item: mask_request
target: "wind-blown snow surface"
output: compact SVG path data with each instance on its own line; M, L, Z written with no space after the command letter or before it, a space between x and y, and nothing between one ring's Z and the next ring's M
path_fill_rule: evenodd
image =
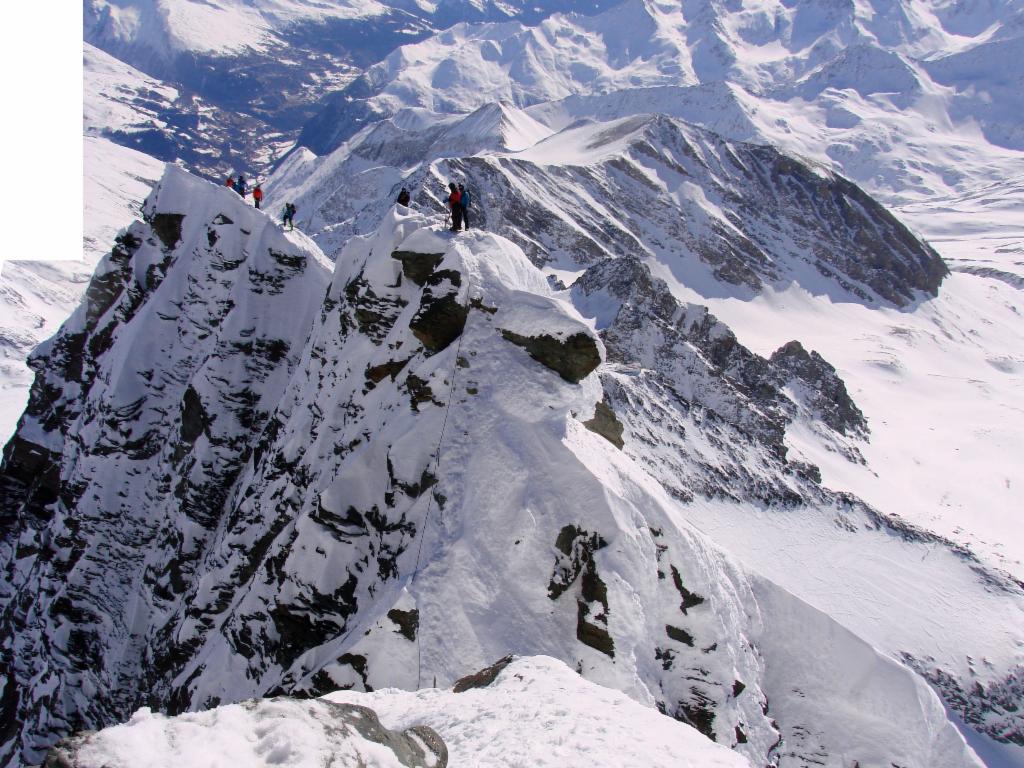
M392 730L428 723L444 738L450 766L585 768L592 766L633 766L647 768L743 768L751 765L742 756L710 741L688 726L670 719L616 691L592 684L550 656L514 660L489 687L461 692L429 688L413 693L392 689L373 693L339 692L316 701L288 703L278 700L250 711L237 705L219 707L206 713L165 718L142 709L126 724L98 732L75 754L79 768L171 768L199 760L210 768L228 768L235 765L260 766L280 763L273 758L287 755L287 764L299 768L330 765L333 761L352 766L359 757L378 768L402 765L389 750L371 749L357 733L330 734L331 712L325 708L324 701L372 708Z
M829 369L791 348L767 360L751 355L699 307L681 306L635 262L599 263L580 281L586 293L556 291L516 245L495 234L445 235L422 215L392 208L375 234L354 238L340 255L329 287L316 247L298 235L290 243L267 219L224 190L171 171L147 205L148 225L136 224L95 277L87 302L35 359L39 375L24 423L4 456L4 721L23 725L5 738L5 761L32 760L61 733L120 721L145 703L177 712L273 693L447 684L509 652L558 657L589 678L681 719L758 764L896 764L922 767L979 765L923 679L886 654L905 649L922 669L966 690L962 710L979 728L1013 730L1013 681L997 688L1019 661L1020 588L935 539L891 526L858 502L818 487L806 465L789 464L777 448L787 425L811 426L843 445L843 429L857 430L855 408L829 413L827 396L812 397L799 366L813 363L824 388ZM758 498L764 513L803 523L820 517L865 557L850 561L848 579L927 578L940 559L951 591L892 645L859 636L722 550L686 520L711 504L667 485L671 463L695 489L724 481L741 526ZM605 307L603 343L580 310ZM964 672L958 654L987 659L991 667ZM957 639L949 648L931 633L950 626ZM615 443L616 413L625 422L625 451ZM907 611L903 597L887 609L892 622ZM805 393L793 401L778 388L787 381ZM689 462L683 436L705 457ZM922 571L915 554L929 551L933 558Z

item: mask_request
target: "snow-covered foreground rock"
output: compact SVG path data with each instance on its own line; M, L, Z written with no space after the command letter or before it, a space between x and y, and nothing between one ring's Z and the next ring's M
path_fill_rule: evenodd
M743 757L708 740L692 728L637 703L620 693L588 682L560 662L547 656L516 659L487 676L474 687L457 692L430 687L413 693L390 688L376 693L340 692L306 702L283 699L222 706L208 712L167 718L141 710L126 724L107 729L60 750L79 768L166 768L201 763L212 768L285 764L298 767L327 765L443 766L442 760L411 760L398 749L371 745L354 727L336 727L351 718L344 708L355 705L365 721L368 707L390 729L412 729L427 724L443 741L448 765L525 766L612 766L712 768L739 768L751 765Z
M317 247L301 234L286 234L227 190L170 169L145 206L146 222L133 225L97 270L81 308L32 361L38 373L29 408L3 459L2 581L3 764L36 761L60 735L126 720L140 705L177 713L268 695L447 685L508 653L554 656L584 676L682 721L759 766L887 764L917 768L979 765L923 678L892 658L900 650L969 698L955 704L978 729L1015 738L1020 587L937 538L894 523L857 500L819 485L815 466L787 459L784 437L798 426L854 456L863 418L826 361L790 344L765 359L752 353L702 307L680 304L638 259L602 260L587 270L573 291L559 289L507 238L479 231L453 236L414 210L391 208L374 234L351 239L331 274ZM900 592L882 611L891 624L919 599L922 618L891 642L795 596L800 588L750 567L702 532L698 519L713 497L730 507L742 527L758 516L798 527L818 519L864 557L836 570L837 596L847 580L925 577L916 558L929 550L958 589L954 605L930 592ZM956 644L936 642L933 628L954 627ZM985 669L965 670L962 654L987 660Z
M205 712L167 717L145 708L138 710L127 723L64 741L48 753L44 768L177 768L181 766L203 766L207 768L233 768L240 765L255 768L284 765L294 768L319 768L323 766L373 766L377 768L445 768L447 761L443 741L431 729L419 726L400 733L383 728L375 712L365 706L336 704L326 700L303 701L279 697L221 706Z

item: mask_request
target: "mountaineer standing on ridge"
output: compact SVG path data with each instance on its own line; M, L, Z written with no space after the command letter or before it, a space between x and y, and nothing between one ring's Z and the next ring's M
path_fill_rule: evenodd
M452 223L450 231L456 232L460 230L462 221L462 214L461 199L459 191L454 182L450 182L448 186L450 193L448 199L448 206L450 211Z
M287 224L292 232L294 229L294 225L293 218L297 208L293 203L287 202L284 207L283 211L282 226Z
M406 187L402 187L396 201L399 205L408 206L411 200L410 195Z
M252 192L254 203L256 209L260 209L263 196L261 186L258 182L254 187Z
M229 175L224 185L230 188L233 189L235 188L235 181L233 175Z
M471 201L471 197L468 191L465 190L464 186L460 183L458 186L460 196L461 218L462 216L463 229L469 230L468 209Z
M237 193L244 198L246 194L246 183L244 175L240 174L237 180L234 185L234 188Z

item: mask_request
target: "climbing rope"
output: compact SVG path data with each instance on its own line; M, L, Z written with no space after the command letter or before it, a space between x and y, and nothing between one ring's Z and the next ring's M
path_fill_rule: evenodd
M461 344L466 332L465 325L461 334L460 332L452 369L450 386L442 426L434 456L435 477L440 480L439 462L455 387L459 360L461 355ZM419 540L415 567L409 583L414 584L420 570L422 550L425 531L429 522L434 494L432 490L428 497L426 514L418 536ZM418 630L416 634L417 656L417 690L421 687L422 668L421 637L422 632ZM422 627L423 612L420 608L420 623Z

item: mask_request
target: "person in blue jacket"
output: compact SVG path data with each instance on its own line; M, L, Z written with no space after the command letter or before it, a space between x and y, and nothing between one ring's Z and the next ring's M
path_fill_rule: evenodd
M460 199L459 204L461 209L463 229L468 230L469 228L468 208L471 202L471 197L469 192L465 189L463 184L459 183L458 187L460 194Z

